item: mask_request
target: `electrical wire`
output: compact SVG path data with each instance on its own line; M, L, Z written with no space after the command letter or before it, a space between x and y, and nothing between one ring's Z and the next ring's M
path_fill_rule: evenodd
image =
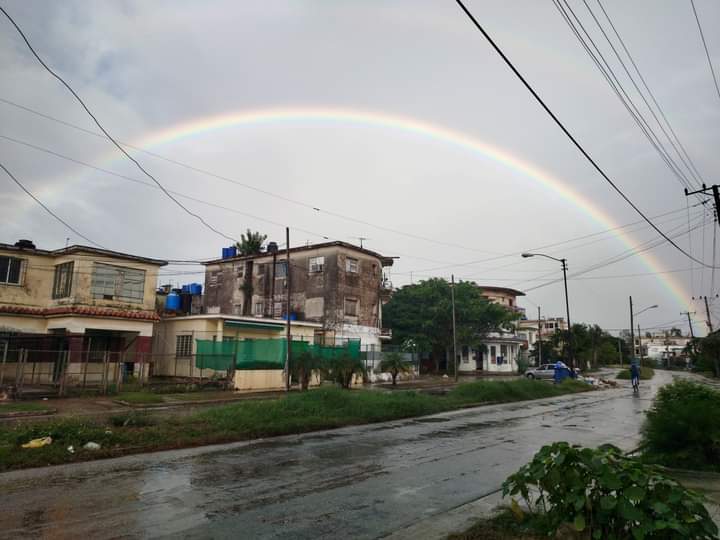
M666 241L678 251L690 259L705 267L711 267L706 262L696 259L688 253L654 224L629 198L604 171L570 132L552 111L523 76L471 13L465 6L462 0L455 0L473 24L482 34L488 42L523 84L545 111L579 151L603 178L633 209L639 215Z
M211 225L200 215L192 211L175 198L168 190L116 141L104 127L78 94L65 80L47 65L35 50L27 37L19 26L4 8L0 5L0 10L15 28L33 55L42 66L49 73L63 85L75 98L97 126L114 146L131 161L136 165L138 169L142 172L156 184L168 198L170 198L174 203L188 214L196 218L200 223L213 232L231 241L238 242L236 238L224 233Z
M40 206L49 214L62 224L69 230L90 243L100 248L106 249L102 245L87 237L55 213L49 208L19 181L14 174L10 172L4 164L0 162L0 167L22 190Z
M715 88L719 98L720 98L720 87L717 76L714 69L708 49L704 34L696 8L694 2L694 0L690 0L692 8L696 21L708 63L712 76Z

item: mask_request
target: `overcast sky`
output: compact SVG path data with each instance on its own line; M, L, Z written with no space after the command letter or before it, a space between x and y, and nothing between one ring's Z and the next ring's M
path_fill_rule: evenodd
M116 139L143 147L155 134L210 117L275 109L311 111L303 118L239 124L145 146L146 150L271 193L275 197L140 153L132 152L169 190L235 211L184 198L180 201L224 233L236 238L249 227L283 243L285 223L291 227L291 245L322 241L321 236L357 243L399 259L389 273L396 287L437 274L526 290L561 276L559 265L549 260L519 258L518 253L636 222L639 218L565 138L453 1L166 1L144 2L5 0L1 3L22 27L40 55L74 87ZM144 182L151 182L105 140L32 114L16 104L96 132L94 125L71 95L39 65L6 19L0 20L0 160L40 199L90 239L111 249L160 258L191 259L215 257L229 241L210 231L154 188L113 176L10 141L8 137ZM551 1L487 1L468 1L477 18L565 124L633 202L656 221L683 248L712 264L714 225L655 151L598 71ZM628 1L600 0L699 173L711 185L720 167L720 106L689 1ZM680 325L682 310L697 310L695 332L704 331L704 307L691 297L716 295L717 279L666 244L647 251L659 264L652 268L638 254L569 280L571 319L614 329L628 327L628 295L638 308L659 304L639 318L642 327ZM47 249L85 241L56 222L5 176L0 181L3 243L27 237ZM624 253L629 247L612 231L541 250L568 259L571 275ZM676 162L680 162L630 82L581 0L569 3ZM695 0L715 69L720 74L720 2ZM565 315L562 282L531 290L521 302L532 316L540 304L545 316ZM500 150L511 159L505 162L453 142L463 137ZM648 227L639 224L623 229L635 246L659 237ZM172 282L202 281L202 275L176 275L196 268L169 266L163 271ZM558 182L554 189L511 164L520 161ZM453 135L450 139L401 128L415 122ZM587 0L616 47L620 47L596 0ZM350 117L403 117L386 123L352 121ZM572 200L578 194L597 208L596 217ZM317 114L330 109L346 111L333 120ZM720 325L720 299L710 305ZM474 264L502 253L514 256Z

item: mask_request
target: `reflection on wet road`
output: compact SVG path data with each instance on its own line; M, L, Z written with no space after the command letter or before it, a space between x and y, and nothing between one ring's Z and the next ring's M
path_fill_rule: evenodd
M652 383L643 383L641 398L633 397L628 388L547 400L470 409L430 417L219 447L143 455L99 462L0 475L0 491L3 500L0 516L0 537L91 538L181 537L193 538L376 538L497 490L505 477L523 464L544 444L560 440L593 445L609 442L628 450L636 446L644 410L650 406L653 389L670 379L670 374L658 372Z

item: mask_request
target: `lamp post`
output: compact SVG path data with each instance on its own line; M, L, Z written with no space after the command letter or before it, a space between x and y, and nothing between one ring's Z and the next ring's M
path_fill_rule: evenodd
M637 312L633 313L632 310L632 298L630 298L631 312L631 336L632 334L632 329L633 317L636 317L645 312L651 309L654 309L659 307L657 304L647 307ZM643 355L642 350L642 342L640 325L638 324L637 328L638 328L639 351L640 357L641 364L642 362ZM632 338L633 342L632 344L633 348L633 357L635 356L634 351L635 344L634 343L634 338Z
M570 319L569 304L567 281L567 260L564 258L556 258L545 254L537 253L521 253L522 258L527 258L537 256L544 257L561 263L563 273L564 289L565 293L566 313L568 329L568 362L571 368L574 372L575 366L573 348L572 327Z

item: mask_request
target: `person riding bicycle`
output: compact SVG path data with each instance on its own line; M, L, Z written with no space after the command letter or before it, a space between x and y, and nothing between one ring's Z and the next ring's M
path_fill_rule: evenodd
M633 362L630 367L631 383L634 389L636 389L639 387L640 373L640 368L636 362Z

